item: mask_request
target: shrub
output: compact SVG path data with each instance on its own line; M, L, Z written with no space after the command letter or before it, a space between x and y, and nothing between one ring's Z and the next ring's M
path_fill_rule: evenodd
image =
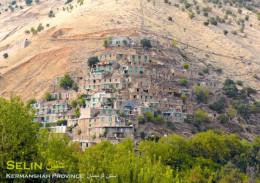
M187 96L186 95L182 95L181 98L184 104L186 102L187 98Z
M72 100L71 103L71 107L74 108L77 106L77 101L76 100Z
M30 34L30 32L31 31L27 30L26 29L25 34Z
M238 13L241 14L242 12L242 10L240 9L238 9Z
M51 101L52 99L52 97L50 93L46 93L45 98L46 101Z
M138 120L139 124L144 124L146 121L144 117L140 116L139 115Z
M202 14L206 17L208 17L208 12L205 12Z
M217 25L218 21L217 23L217 20L213 17L210 18L210 23L213 25Z
M173 122L169 121L167 121L166 124L167 127L172 130L175 130L175 127Z
M233 29L232 34L237 35L237 31L235 29L234 31Z
M187 87L188 86L188 82L187 78L183 78L179 80L179 84L182 86Z
M56 123L57 126L66 126L67 124L67 120L65 119L61 119L63 120L58 120Z
M210 119L207 113L206 113L202 110L198 110L196 111L195 111L194 115L193 122L195 126L200 126L201 123L209 122L210 120Z
M74 0L67 0L65 4L68 4L72 2Z
M228 116L224 114L220 114L218 117L218 120L220 120L220 123L227 123L229 120Z
M253 74L253 77L257 79L258 78L257 74Z
M65 74L64 76L60 81L60 87L65 88L63 89L67 89L71 88L74 82L72 78L71 78L69 74Z
M202 70L203 72L208 74L209 72L209 71L208 67L204 67Z
M8 53L4 53L3 55L4 59L7 59L8 57Z
M218 67L217 70L217 72L222 73L223 71L221 70L223 69Z
M249 19L249 15L246 15L245 18L246 21L250 20Z
M172 41L172 46L175 47L178 45L178 42L175 40Z
M243 82L241 80L237 80L236 83L238 85L243 86Z
M183 65L185 69L188 69L189 68L189 64L188 63L184 63Z
M145 140L146 134L143 130L141 133L140 131L140 137L144 140Z
M163 117L159 115L155 118L154 118L152 122L153 122L153 123L158 125L159 124L163 124L164 122Z
M148 48L148 49L152 47L150 40L146 39L143 39L139 42L141 43L143 48Z
M196 98L198 103L205 102L207 102L209 96L210 90L210 89L205 87L201 87L197 85L195 87Z
M208 20L207 22L206 20L203 24L206 26L210 25L209 24Z
M222 113L224 110L226 106L226 98L222 95L220 96L219 97L217 101L210 105L209 104L209 108L213 110L219 112L217 113Z
M227 32L229 31L225 30L223 31L224 35L227 35L229 33Z
M168 17L168 20L171 21L172 21L172 17Z
M150 112L146 112L144 115L146 119L146 121L151 122L153 122L153 118L154 118L153 114Z
M190 19L192 19L196 16L195 15L194 13L190 13L189 16Z
M44 28L41 23L40 23L37 28L37 32L39 32L43 30Z
M55 15L53 11L51 9L48 15L50 18L55 17Z
M26 0L25 3L26 1L26 5L31 5L32 1L33 0Z
M224 85L223 89L225 94L229 97L233 98L237 96L238 92L238 90L233 80L227 79L226 79L224 83Z
M76 91L77 92L79 88L77 84L77 83L74 82L72 86L72 89Z
M179 91L175 89L173 90L174 96L179 97L181 97L181 93L179 93Z
M76 107L75 110L75 117L78 118L79 118L80 114L80 110L79 107Z

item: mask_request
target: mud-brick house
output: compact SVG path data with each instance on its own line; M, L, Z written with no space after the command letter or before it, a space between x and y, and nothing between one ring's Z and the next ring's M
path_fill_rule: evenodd
M96 93L92 95L88 98L86 100L86 108L96 108L100 107L111 104L109 105L111 106L113 102L115 96L114 93L98 92L100 93Z
M131 65L127 65L122 67L122 71L124 75L135 76L140 76L144 75L145 71L143 66Z
M94 142L98 142L102 140L101 139L105 140L107 138L111 138L116 139L123 138L129 135L133 137L133 127L131 126L126 126L126 124L125 119L120 117L116 114L108 115L107 113L106 115L102 112L101 114L96 117L92 118L85 118L79 119L78 125L78 129L75 129L74 133L78 133L78 138L86 140L90 140Z
M131 42L130 38L126 37L113 37L112 39L108 41L108 47L119 47L128 46L130 45L132 41Z
M184 112L178 108L169 108L169 109L163 112L163 116L165 120L168 120L174 122L185 122L183 121L187 118L187 114L188 113Z
M130 63L139 64L146 64L150 62L150 56L148 55L135 55L129 54L131 55L128 55L127 59Z
M88 148L96 144L96 143L91 141L78 139L76 140L72 140L72 142L76 142L80 144L82 150L85 151L86 149L87 148Z
M175 68L174 71L174 76L178 78L185 78L189 79L194 78L198 78L200 77L198 73L198 70L196 69L189 69L179 68Z
M215 80L201 80L198 84L199 86L203 86L209 88L210 90L214 90L213 91L218 89L222 87L221 83L219 81Z

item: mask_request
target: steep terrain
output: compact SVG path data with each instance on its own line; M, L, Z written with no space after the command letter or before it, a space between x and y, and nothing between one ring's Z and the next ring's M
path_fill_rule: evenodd
M220 79L229 77L235 80L239 79L260 92L260 84L259 79L252 77L253 73L259 75L260 65L260 30L256 14L243 8L242 14L237 13L237 7L226 5L222 6L235 12L237 16L236 20L248 14L250 16L249 21L245 21L244 33L232 34L232 30L240 30L234 19L231 23L220 23L216 26L210 24L206 26L202 23L207 20L202 11L193 18L189 18L189 10L181 11L182 3L176 8L177 1L172 1L170 5L161 0L154 1L134 0L85 0L81 6L75 1L66 5L64 0L50 0L27 6L21 1L16 3L23 3L23 9L17 9L13 12L3 12L0 16L0 51L1 57L0 62L0 95L7 97L12 93L20 95L26 100L33 96L40 99L49 88L56 77L68 72L79 75L86 72L87 68L82 69L86 64L87 58L103 51L103 40L109 35L122 35L157 40L162 43L167 43L171 44L172 40L177 40L179 49L186 54L188 62L210 67L223 69L223 74ZM26 29L30 31L32 27L36 28L41 23L44 29L34 35L25 33ZM216 7L209 13L209 17L218 15L222 17L226 14ZM201 1L197 1L201 8L207 6L214 7L211 3L205 4ZM23 48L25 39L29 39L31 43L28 47ZM52 9L56 17L51 18L48 16ZM9 56L6 60L1 56L7 52ZM222 30L228 30L228 34L224 35ZM192 11L197 11L194 5ZM167 20L172 16L172 21ZM254 96L259 99L258 95Z

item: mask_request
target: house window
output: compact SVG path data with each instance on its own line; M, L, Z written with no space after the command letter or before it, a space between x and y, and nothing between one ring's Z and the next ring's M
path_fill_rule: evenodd
M120 44L120 41L116 41L116 44Z
M112 123L110 123L110 126L112 126Z
M133 75L133 71L131 69L130 74L131 75Z
M101 102L101 98L99 98L98 101Z
M97 107L96 106L96 104L93 104L93 108Z
M112 122L112 117L110 117L109 120L109 122Z
M112 54L110 54L110 59L112 56Z
M91 123L91 119L89 119L90 124Z
M65 109L65 105L62 105L62 108Z
M107 55L105 55L105 59L107 59Z
M102 56L100 56L100 60L102 60Z
M121 59L123 55L121 54L119 54L119 58Z
M83 89L86 89L86 86L84 84Z
M119 88L119 84L117 82L116 87L117 88Z
M112 110L109 110L109 114L112 114Z
M132 55L132 60L135 61L135 55Z
M140 67L140 71L143 71L143 67Z
M57 108L56 107L56 105L53 105L53 109Z
M46 120L48 123L49 119L49 116L46 116Z
M93 98L93 102L95 102L95 98Z
M96 119L94 119L94 124L96 121Z
M60 105L58 105L58 111L60 109Z
M112 67L110 65L109 68L110 72L112 69Z
M106 114L106 110L104 108L103 113L104 114Z
M102 122L105 122L105 118L103 117L101 118Z
M106 83L105 85L104 83L104 89L108 88L107 87Z

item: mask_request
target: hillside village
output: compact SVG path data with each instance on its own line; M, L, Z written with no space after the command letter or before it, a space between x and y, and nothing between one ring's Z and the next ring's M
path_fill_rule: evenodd
M0 60L0 95L8 98L11 94L18 95L35 109L36 115L35 121L39 121L42 127L46 127L54 133L66 133L75 141L80 141L83 149L103 140L109 140L116 144L128 135L137 143L142 139L155 139L160 136L176 133L186 137L190 137L199 132L211 129L222 130L229 133L239 133L242 137L250 140L260 134L259 117L260 106L259 99L259 72L258 33L259 19L258 2L254 1L250 2L210 1L163 0L159 1L125 0L118 1L104 0L66 1L68 0L40 1L27 2L23 1L7 1L1 4L1 40L0 54L4 56Z
M185 63L181 65L174 58L170 61L176 62L176 67L168 65L169 60L159 57L155 50L150 50L153 44L158 46L158 42L144 39L149 46L145 47L130 38L120 37L110 37L105 41L107 47L104 53L100 55L95 55L88 60L89 71L82 77L76 77L68 75L58 77L53 81L54 85L53 91L47 94L43 100L31 102L32 108L36 110L36 121L41 122L42 126L48 128L55 133L68 133L73 141L79 141L83 149L104 140L108 140L116 144L126 137L130 137L137 142L142 138L146 138L170 134L175 130L175 125L187 123L189 119L195 113L203 109L207 118L203 121L219 122L222 120L217 112L208 107L209 104L203 104L203 96L202 103L197 103L198 95L196 90L207 91L204 97L209 98L206 103L212 103L218 99L223 87L221 80L217 79L221 71L212 72L206 76L201 72L208 72L205 68L201 68ZM61 82L66 79L74 81L74 85L61 90ZM151 133L149 127L142 132L140 127L148 123L146 122L155 124ZM165 45L175 49L171 44ZM164 125L164 129L159 128ZM81 70L87 70L85 67ZM225 108L224 104L221 108Z

